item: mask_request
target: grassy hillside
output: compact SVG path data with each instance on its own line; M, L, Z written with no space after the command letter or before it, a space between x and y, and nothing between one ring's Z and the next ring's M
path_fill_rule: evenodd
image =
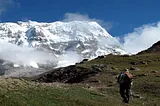
M130 69L130 71L134 76L134 83L132 89L134 96L131 101L129 105L134 106L159 106L160 102L160 95L159 97L160 91L160 55L155 53L150 53L148 54L144 54L132 56L120 56L108 55L104 58L98 58L94 60L80 64L77 64L77 67L82 67L91 69L95 66L99 66L103 65L106 67L101 68L102 71L94 76L91 77L80 83L73 84L51 83L38 83L21 79L16 79L10 78L6 79L4 78L0 78L0 106L122 106L127 105L121 102L121 98L119 94L119 90L116 81L116 77L118 73L122 70L126 68Z

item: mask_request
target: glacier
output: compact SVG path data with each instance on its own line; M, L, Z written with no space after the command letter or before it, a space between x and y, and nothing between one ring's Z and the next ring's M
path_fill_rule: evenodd
M36 69L42 72L46 71L46 67L49 68L61 67L73 64L79 62L85 58L92 59L102 55L106 55L111 53L114 54L127 54L124 50L122 45L103 28L96 22L92 21L81 21L61 22L59 21L50 23L31 21L23 22L19 21L15 23L10 22L6 23L0 23L0 59L8 62L13 64L12 66L17 69L14 72L9 70L5 71L5 75L16 76L16 74L21 77L20 72L24 76L28 76L28 73L32 73L31 76L39 73ZM24 66L27 71L23 72L23 68ZM18 67L22 69L17 72ZM28 71L26 67L29 67Z

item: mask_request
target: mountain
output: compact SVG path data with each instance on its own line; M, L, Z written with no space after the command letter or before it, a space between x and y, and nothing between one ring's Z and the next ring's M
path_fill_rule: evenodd
M160 41L157 42L151 46L151 47L146 50L143 51L137 54L151 53L156 53L160 52Z
M23 22L20 21L16 23L0 23L0 41L1 45L0 54L0 59L9 61L13 63L16 63L16 66L24 64L26 64L22 66L31 66L37 68L39 68L39 64L47 64L51 61L53 60L55 61L50 63L54 63L54 67L58 67L65 66L79 62L84 58L91 59L95 58L102 55L113 54L124 54L126 53L120 43L113 37L103 28L96 22L88 21L80 21L64 22L42 23L37 22L33 21Z
M124 53L122 47L118 41L114 38L104 29L97 23L95 22L81 21L63 22L45 23L41 23L30 21L26 22L8 23L1 23L0 26L0 42L9 42L17 45L33 47L34 48L45 50L49 50L54 51L55 54L59 54L63 53L67 51L75 51L79 54L80 54L85 58L89 58L107 54L112 53Z

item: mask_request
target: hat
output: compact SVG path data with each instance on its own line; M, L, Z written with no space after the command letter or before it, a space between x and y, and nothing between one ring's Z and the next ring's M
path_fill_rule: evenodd
M124 72L128 72L129 74L129 70L130 69L126 68L122 71Z

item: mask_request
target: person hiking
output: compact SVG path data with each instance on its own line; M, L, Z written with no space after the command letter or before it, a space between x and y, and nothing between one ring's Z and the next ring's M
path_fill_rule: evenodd
M125 103L129 103L130 98L131 94L131 86L133 75L129 73L129 71L130 70L126 69L118 75L117 81L119 84L120 90L120 94L123 99L124 104Z

